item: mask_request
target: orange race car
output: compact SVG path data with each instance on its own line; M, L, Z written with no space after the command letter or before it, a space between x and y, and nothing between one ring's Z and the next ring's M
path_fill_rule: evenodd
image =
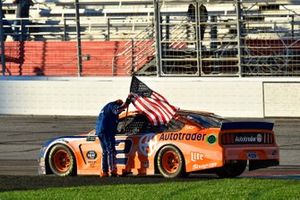
M192 173L207 172L214 173L221 177L236 177L243 173L247 166L247 160L249 165L249 170L279 165L279 149L275 141L275 137L273 131L273 123L267 122L245 121L232 121L224 119L211 113L188 111L178 111L176 116L167 126L153 127L147 117L141 113L135 112L131 112L127 115L121 114L118 128L119 132L116 137L117 161L118 173L124 175L130 174L137 175L153 175L159 173L168 178L172 178L185 175ZM101 162L102 150L100 146L98 138L94 130L86 134L74 136L69 136L56 138L45 143L40 151L39 164L39 174L55 174L59 176L78 175L99 175L101 170Z

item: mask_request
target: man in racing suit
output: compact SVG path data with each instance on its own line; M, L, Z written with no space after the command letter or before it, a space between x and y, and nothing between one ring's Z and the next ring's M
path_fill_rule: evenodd
M118 118L119 114L129 105L129 103L127 99L125 105L121 99L114 101L109 103L103 107L97 119L96 124L96 134L100 140L100 144L102 148L102 173L99 175L102 177L107 177L108 175L109 167L110 169L111 176L117 176L116 159L115 138L116 132L117 134Z

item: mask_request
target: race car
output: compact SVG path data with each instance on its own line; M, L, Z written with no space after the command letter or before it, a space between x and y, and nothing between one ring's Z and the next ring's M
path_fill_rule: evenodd
M224 119L212 113L181 110L177 112L176 116L166 125L160 126L153 126L145 115L136 111L121 114L116 137L116 148L117 168L118 174L125 176L129 174L136 175L149 175L160 174L167 178L171 178L185 176L191 173L201 173L205 172L214 173L221 177L235 177L241 175L245 170L248 164L249 170L253 170L266 167L279 165L279 149L276 143L273 128L273 123L264 121L235 121ZM99 175L101 171L102 150L98 138L95 134L95 129L88 133L74 136L68 136L56 138L46 142L41 149L39 159L39 174L55 174L59 176L82 175Z

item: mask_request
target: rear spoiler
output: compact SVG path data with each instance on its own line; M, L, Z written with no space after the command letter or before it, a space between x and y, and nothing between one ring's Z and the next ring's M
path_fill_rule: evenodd
M264 122L246 121L242 121L240 122L222 122L221 129L221 131L228 130L246 129L260 129L269 130L273 130L274 123L270 122Z

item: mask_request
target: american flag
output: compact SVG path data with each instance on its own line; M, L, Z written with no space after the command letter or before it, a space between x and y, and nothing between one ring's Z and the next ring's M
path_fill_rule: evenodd
M156 92L152 90L146 85L137 78L138 77L133 76L131 84L130 91L133 95L132 102L136 109L146 114L151 123L155 126L166 124L171 120L176 113L178 109L177 107L171 105L163 96Z

